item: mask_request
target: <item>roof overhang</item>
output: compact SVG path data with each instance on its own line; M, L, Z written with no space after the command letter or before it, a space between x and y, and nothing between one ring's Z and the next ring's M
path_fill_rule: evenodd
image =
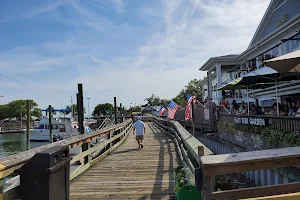
M261 39L254 44L253 44L238 56L238 60L243 60L250 55L250 57L255 56L250 54L259 54L267 50L266 47L268 48L273 47L275 43L279 45L282 41L284 39L288 39L286 38L291 37L298 33L299 33L300 27L300 14L299 14L295 16L295 17L284 24L278 29L272 32L265 37ZM268 43L269 44L271 45L269 47Z
M228 55L224 56L214 57L211 58L202 65L199 69L199 70L204 71L210 71L214 69L216 65L216 64L225 65L237 65L239 63L237 58L238 58L239 55L238 54L234 54L232 55Z

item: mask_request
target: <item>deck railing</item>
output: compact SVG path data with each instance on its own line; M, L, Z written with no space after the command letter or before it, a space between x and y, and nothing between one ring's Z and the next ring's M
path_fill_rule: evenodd
M56 142L39 147L23 152L13 155L1 158L0 159L0 199L5 199L5 200L18 198L20 194L19 193L19 176L14 172L19 169L31 158L37 153L47 149L54 146L67 146L71 149L76 147L80 147L84 144L90 144L88 149L73 156L69 164L73 164L79 161L81 164L77 166L75 170L70 170L70 180L75 178L86 170L90 167L95 164L101 160L117 147L124 142L130 131L132 127L132 120L128 119L122 123L114 125L110 127L84 134L72 137ZM89 142L98 140L105 137L106 140L96 143L92 146ZM86 157L87 162L83 161Z
M280 130L292 132L300 131L300 118L298 117L277 116L259 115L233 115L221 113L219 117L219 121L226 122L237 123L239 122L239 118L245 118L249 120L252 119L261 119L265 122L265 126L269 126L275 129Z
M157 125L159 129L168 134L172 139L177 148L181 162L185 162L194 174L195 172L195 168L198 168L199 164L200 164L199 155L213 155L212 151L209 149L204 145L196 138L187 131L179 122L172 120L164 119L156 117L153 117L153 122Z
M296 166L300 165L300 147L293 147L289 148L284 148L267 150L247 152L232 154L223 154L219 155L203 156L200 158L201 166L200 168L201 172L201 176L195 178L201 179L201 181L203 200L232 200L252 198L278 195L283 194L300 192L300 182L276 185L268 186L255 187L231 190L214 192L214 176L235 173L264 169L270 169L288 167ZM300 194L295 194L298 195L295 199L300 198ZM281 200L286 198L277 198Z

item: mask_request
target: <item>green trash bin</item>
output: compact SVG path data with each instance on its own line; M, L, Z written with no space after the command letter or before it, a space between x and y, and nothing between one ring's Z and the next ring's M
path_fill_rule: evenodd
M189 184L184 185L176 194L177 198L177 200L201 200L201 192L197 190L197 188L193 185Z
M177 172L178 172L184 168L181 166L180 166L176 168L175 167L174 172L175 185L176 194L177 200L201 200L201 193L194 185L190 184L187 184L183 185L180 189L177 178ZM177 188L179 188L179 189L176 189Z

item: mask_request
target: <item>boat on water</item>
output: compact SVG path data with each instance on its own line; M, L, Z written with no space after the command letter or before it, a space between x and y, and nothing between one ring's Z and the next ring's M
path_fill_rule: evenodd
M57 138L64 139L69 137L78 135L79 134L78 129L78 122L73 120L74 119L62 119L58 120L52 119L51 121L53 138ZM30 129L30 141L46 142L50 142L49 118L45 117L43 118L42 118L34 129ZM84 123L85 129L86 132L90 132L91 130L87 124L88 123Z

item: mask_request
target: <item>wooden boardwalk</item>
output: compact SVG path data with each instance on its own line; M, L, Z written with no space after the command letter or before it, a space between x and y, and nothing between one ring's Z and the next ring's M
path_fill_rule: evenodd
M97 199L114 199L118 200L133 199L141 200L146 199L175 199L174 186L173 169L177 167L179 163L174 145L171 139L165 134L161 132L151 123L146 123L146 133L144 136L144 148L140 150L137 150L137 143L135 140L135 136L131 132L125 142L108 156L85 172L80 176L71 182L70 189L70 199L75 200L84 199L88 200Z

